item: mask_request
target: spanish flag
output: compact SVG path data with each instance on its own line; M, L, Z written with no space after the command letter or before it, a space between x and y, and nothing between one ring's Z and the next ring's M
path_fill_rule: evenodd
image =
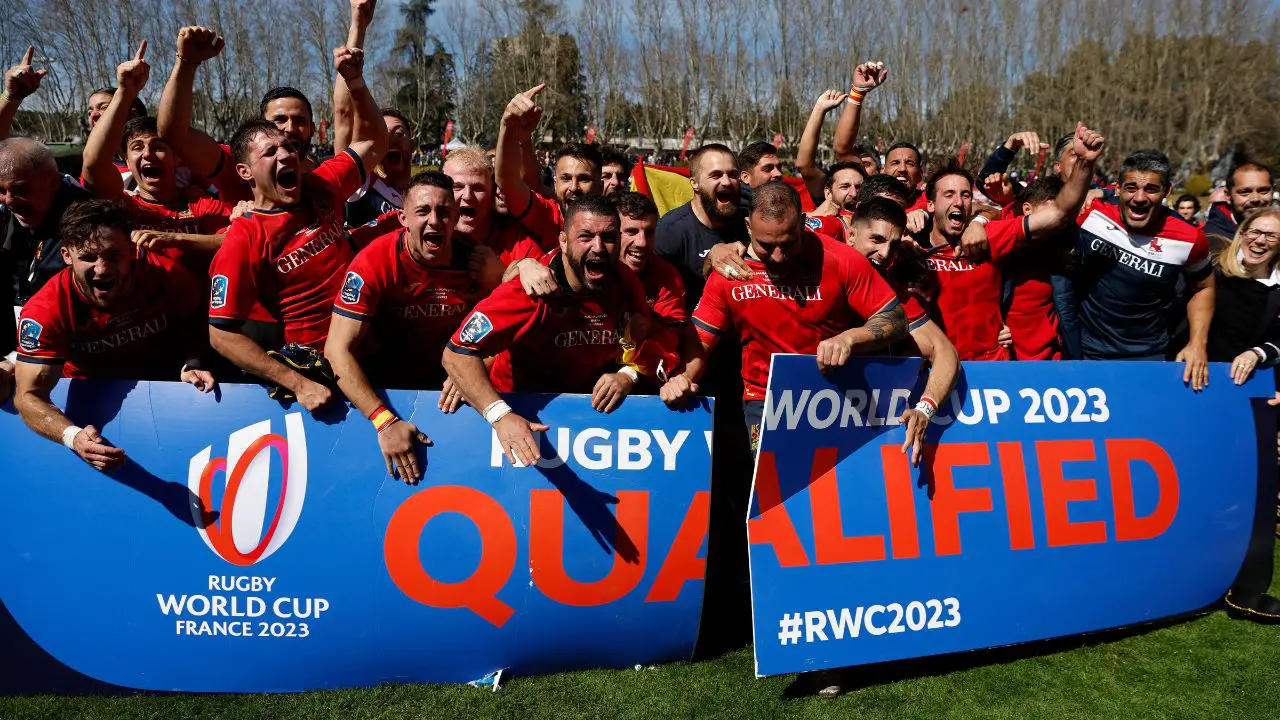
M631 176L631 189L650 197L658 207L660 217L674 208L687 203L693 199L693 191L689 181L689 168L651 165L640 162L634 166ZM802 178L788 176L783 179L795 188L800 195L802 210L807 213L814 209L814 205Z

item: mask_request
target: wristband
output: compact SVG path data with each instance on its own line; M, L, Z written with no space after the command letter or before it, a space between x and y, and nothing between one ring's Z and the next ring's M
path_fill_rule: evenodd
M931 421L936 414L938 408L936 402L927 396L923 396L913 408L925 415L927 420Z
M380 432L400 419L394 413L380 404L369 416L369 418L378 433Z
M67 448L74 451L74 438L84 429L74 425L70 425L62 431L62 444Z
M1265 362L1266 358L1265 352L1261 348L1257 347L1254 347L1249 350L1254 353L1258 358L1259 363Z
M983 215L975 215L971 220L971 222L976 223L983 226L987 225L990 220L989 218Z
M628 366L623 366L617 373L627 376L633 383L637 382L639 376L637 371L634 367Z
M365 88L366 84L362 76L352 80L348 80L344 79L349 90L355 90Z
M493 425L508 414L512 412L512 408L503 400L497 400L486 407L482 413L486 421L491 425Z
M867 92L854 86L849 89L847 101L852 104L860 106Z

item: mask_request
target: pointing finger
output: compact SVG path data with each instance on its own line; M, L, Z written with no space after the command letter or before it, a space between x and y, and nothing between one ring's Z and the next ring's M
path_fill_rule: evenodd
M147 40L142 40L135 56L135 60L140 61L144 60L148 44Z
M546 88L546 83L542 83L538 85L523 93L523 96L529 99L533 99Z
M34 46L32 45L27 48L27 49L20 64L28 66L32 64L33 59L34 55Z

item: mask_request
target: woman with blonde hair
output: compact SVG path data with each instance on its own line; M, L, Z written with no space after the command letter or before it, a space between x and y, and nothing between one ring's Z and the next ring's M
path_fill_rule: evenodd
M1257 367L1273 366L1280 358L1280 220L1280 208L1271 207L1256 211L1241 222L1232 240L1218 256L1215 283L1215 308L1208 345L1209 360L1219 362L1232 362L1231 377L1236 384L1242 384Z

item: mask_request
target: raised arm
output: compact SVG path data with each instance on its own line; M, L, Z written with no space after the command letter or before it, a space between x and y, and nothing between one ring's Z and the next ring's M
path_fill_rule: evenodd
M364 53L362 49L343 46L333 50L335 65L350 94L353 113L349 148L359 156L366 171L370 172L380 161L387 148L387 131L379 108L363 78Z
M853 153L861 118L861 104L867 94L884 83L887 78L887 72L881 62L868 62L856 66L848 102L837 124L833 141L833 150L838 161L854 161L858 159Z
M1073 140L1074 158L1074 167L1054 203L1045 203L1027 217L1029 239L1038 239L1062 229L1074 221L1079 214L1090 188L1096 162L1105 146L1105 138L1078 122Z
M32 63L34 55L34 46L29 46L20 63L7 71L4 77L4 88L0 96L0 140L7 139L11 134L13 121L23 100L38 90L41 80L49 73L47 69L35 69Z
M816 204L823 202L823 191L825 175L815 162L822 127L826 113L842 104L849 95L828 89L817 100L802 134L797 151L796 166L804 180L811 197Z
M121 144L132 104L145 86L149 76L149 65L144 59L148 43L143 40L134 58L119 65L116 72L117 88L107 109L91 131L84 147L82 178L85 188L98 198L109 200L117 200L124 191L124 184L119 172L113 164L113 156Z
M163 92L157 113L157 126L160 137L172 147L195 178L203 179L211 177L217 172L222 161L222 151L219 145L207 135L191 127L195 74L200 64L220 54L225 44L224 39L209 27L183 27L178 34L176 60Z
M533 200L532 195L533 189L526 181L524 174L524 152L522 145L536 127L542 115L542 109L536 102L536 96L546 88L545 83L515 96L507 105L500 123L494 169L496 185L505 198L507 206L513 216L520 217L528 210Z
M340 73L335 80L333 96L334 108L333 142L335 155L342 152L349 146L352 130L354 109L351 94L343 77ZM351 18L345 48L364 49L366 31L373 18L376 0L350 0Z

